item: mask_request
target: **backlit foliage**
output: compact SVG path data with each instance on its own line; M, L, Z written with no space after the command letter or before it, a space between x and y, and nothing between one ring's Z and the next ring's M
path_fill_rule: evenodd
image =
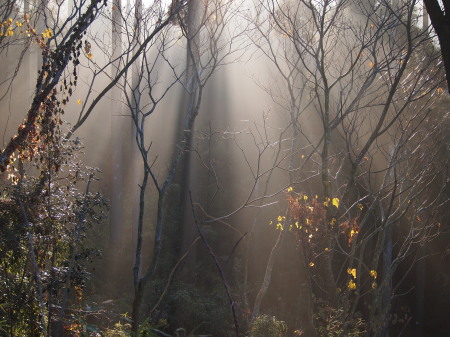
M295 221L293 229L296 229L305 234L309 242L315 235L319 235L327 230L327 206L316 198L309 198L305 195L297 195L294 193L289 193L285 195L288 202L291 220Z
M83 44L83 38L86 30L95 19L101 7L102 1L94 0L77 19L72 28L68 31L66 36L60 36L61 43L58 42L51 29L47 28L42 32L37 32L30 24L28 15L24 14L24 19L17 24L13 30L13 19L6 20L6 32L26 27L27 36L35 40L42 50L42 66L38 73L34 97L30 108L23 122L18 128L17 132L10 140L0 154L0 171L10 170L11 159L14 153L23 160L30 160L39 152L46 148L49 142L60 136L59 126L61 122L60 116L64 113L63 106L68 103L78 79L77 68L80 63L80 57ZM71 61L73 69L67 78L60 80ZM11 37L15 33L6 33ZM63 97L58 97L59 93Z
M39 33L35 29L30 22L30 16L25 13L22 20L13 20L11 17L3 21L0 25L0 37L23 37L33 39L36 43L42 47L44 47L47 40L53 38L53 33L51 29L47 28L43 31Z
M331 230L337 230L345 236L349 246L359 232L359 214L349 220L339 222L336 216L340 203L340 199L336 197L331 198L327 198L321 203L317 195L311 198L304 194L297 194L288 189L286 195L286 199L289 206L290 218L294 221L290 226L290 230L298 230L303 233L310 244L315 236L321 236ZM363 208L362 204L358 204L357 207L360 212Z
M258 316L251 322L249 332L249 337L281 337L286 336L287 329L287 325L282 321L278 320L276 317L267 315Z
M85 283L89 274L85 265L100 253L97 250L86 245L85 237L92 224L98 224L104 217L105 201L101 195L81 192L93 177L94 171L86 168L76 160L77 153L81 150L79 141L50 144L43 149L39 160L27 165L17 159L16 179L13 183L6 181L1 185L0 210L0 271L1 275L0 290L0 303L4 303L0 310L0 316L5 318L8 334L12 336L37 336L56 327L55 323L62 316L64 321L71 320L67 313L74 313L82 307ZM66 326L78 327L77 321L72 321ZM27 173L36 171L41 173L37 177ZM61 311L66 305L66 313Z
M317 308L317 312L314 317L318 333L320 337L351 337L364 336L366 333L366 323L363 318L358 315L352 318L352 320L346 322L345 311L341 309L337 309L332 307L327 304L317 300L316 306Z

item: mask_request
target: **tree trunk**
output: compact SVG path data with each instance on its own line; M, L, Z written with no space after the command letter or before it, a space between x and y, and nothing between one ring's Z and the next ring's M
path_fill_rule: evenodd
M443 1L444 10L441 8L438 0L424 0L425 6L430 18L433 27L438 37L441 49L441 53L446 73L447 84L450 93L450 2L447 0Z
M304 310L302 311L303 315L301 319L302 325L304 331L304 335L308 337L316 337L317 333L314 322L314 311L313 294L312 290L311 281L304 251L304 247L302 243L298 248L300 261L300 269L302 274L302 278L299 282L299 288L301 305L303 306Z
M389 336L389 330L392 301L392 251L393 247L392 238L392 228L390 224L384 229L385 234L385 238L383 252L384 257L383 262L383 282L382 280L383 287L381 297L381 305L380 309L381 321L381 325L378 330L376 336L381 337L385 337Z
M111 252L119 252L120 242L120 236L122 220L122 213L121 209L123 185L123 166L122 145L123 141L120 136L122 128L121 105L115 101L111 101L111 134L114 135L113 140L111 143L112 179L111 194L110 198L111 202L110 221L110 243ZM122 28L121 5L121 0L113 0L112 23L112 56L111 77L114 78L118 72L120 63L119 58L122 52L122 41L121 32ZM111 94L116 100L121 101L121 93L119 88L115 86L111 89ZM112 266L116 263L113 255Z
M135 288L132 310L132 315L131 320L132 318L131 335L132 337L136 337L138 336L138 332L140 319L140 308L142 303L143 295L144 285L141 278L141 280L139 280L136 287Z
M252 318L256 318L259 314L260 309L262 301L266 294L271 281L272 273L276 258L284 240L286 234L286 230L280 230L277 240L271 251L267 264L264 278L260 289L255 300L255 301L252 313Z
M425 306L425 298L426 276L426 266L425 251L425 247L419 248L418 258L416 264L416 285L415 289L416 297L415 313L414 326L414 337L423 337L424 326Z

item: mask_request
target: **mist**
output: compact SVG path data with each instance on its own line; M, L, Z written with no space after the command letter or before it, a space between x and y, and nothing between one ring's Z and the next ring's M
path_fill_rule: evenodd
M281 336L443 336L450 331L445 315L450 275L448 245L448 97L436 38L419 1L275 1L259 0L117 1L43 1L33 2L8 0L0 9L3 20L0 38L0 123L2 127L0 220L4 223L2 247L2 298L0 330L6 336Z

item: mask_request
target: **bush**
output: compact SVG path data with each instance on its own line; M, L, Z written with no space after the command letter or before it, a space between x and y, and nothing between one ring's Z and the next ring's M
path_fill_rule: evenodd
M251 322L249 332L249 337L282 337L286 335L287 329L285 322L279 321L276 317L272 316L264 315L259 315Z

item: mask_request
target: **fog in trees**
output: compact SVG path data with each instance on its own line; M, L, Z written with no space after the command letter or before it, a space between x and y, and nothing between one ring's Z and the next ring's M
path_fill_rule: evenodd
M433 1L399 0L371 1L233 0L45 0L6 0L0 4L0 85L2 140L0 151L1 187L0 208L1 230L0 335L11 336L442 336L450 332L446 311L450 280L448 235L448 90L444 65L446 51L437 27L436 34L425 10ZM447 8L437 3L444 16Z

